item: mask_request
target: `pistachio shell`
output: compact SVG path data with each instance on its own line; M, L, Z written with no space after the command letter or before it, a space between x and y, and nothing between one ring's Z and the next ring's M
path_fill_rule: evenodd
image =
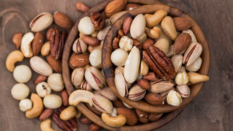
M84 69L82 68L77 68L74 70L73 71L71 76L72 84L76 87L80 86L83 81L84 75Z
M197 43L192 43L188 48L185 53L184 55L183 64L186 64L186 66L189 66L193 64L200 56L203 50L203 48L201 44Z
M181 33L188 33L191 37L192 38L192 42L190 43L196 43L197 41L196 37L193 32L192 30L188 29L189 30L185 30Z
M186 69L191 72L195 72L199 70L202 64L202 59L200 56L194 63L189 66L185 66Z
M130 89L128 98L133 101L138 101L144 98L145 94L146 94L146 90L145 90L138 85L137 84L135 85Z
M124 76L127 82L129 83L133 83L137 78L139 70L140 60L140 52L138 48L137 47L133 47L133 48L129 54L125 64L124 72Z
M180 85L178 86L177 87L177 91L180 95L182 98L188 98L190 95L190 88L186 85Z
M174 84L172 82L168 81L160 81L158 82L152 82L151 85L151 92L156 93L162 93L166 91L171 89L172 87L173 89Z
M99 91L100 94L110 100L113 101L117 100L117 99L116 95L112 92L111 88L107 87L108 88L104 88L100 90Z
M197 74L199 73L190 72L188 73L189 81L191 84L194 84L207 81L209 80L209 77L205 75Z
M38 73L42 75L47 76L51 75L53 72L53 71L50 65L45 61L41 58L37 56L35 56L30 59L30 64L33 70Z
M44 12L38 15L31 21L30 25L29 25L32 31L35 32L39 32L45 29L51 25L53 21L53 18L51 14L46 12Z
M118 72L117 69L114 71L118 73L115 73L115 78L114 79L116 87L117 90L120 95L120 96L124 97L128 95L128 89L127 84L124 78L123 73L121 73L120 70Z
M89 83L85 80L81 83L80 87L82 90L86 90L91 91L92 89L92 88Z
M174 55L171 59L172 62L174 66L176 72L179 70L182 65L183 56L181 55Z
M81 38L77 38L73 44L73 47L72 48L74 52L79 54L82 53L86 52L87 48L87 44L85 43L84 42Z
M113 111L113 106L111 102L112 101L110 101L106 98L100 95L94 95L93 99L92 97L92 102L95 108L101 112L108 113L112 113Z
M104 77L100 71L95 67L88 67L85 72L85 78L89 84L90 84L92 88L96 90L100 90L100 88L101 88L105 87L103 86L106 85Z

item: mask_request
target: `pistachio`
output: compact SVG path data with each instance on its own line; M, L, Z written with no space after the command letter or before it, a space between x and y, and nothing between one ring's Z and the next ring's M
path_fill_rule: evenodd
M121 73L120 69L116 69L115 72L115 78L114 79L116 87L117 90L120 95L120 96L124 97L128 95L128 87L122 72Z
M41 58L37 56L35 56L31 58L30 61L31 68L36 72L42 75L47 76L51 75L53 72L53 71L50 65L45 61Z
M201 54L203 50L203 48L201 44L197 43L192 43L188 48L185 53L184 55L183 64L186 64L186 66L190 66L191 65L198 59Z
M208 81L209 79L209 77L205 75L197 74L199 73L190 72L188 73L189 81L191 84L196 84L202 82Z
M128 98L133 101L138 101L144 98L145 94L146 94L146 90L145 90L138 85L137 84L135 85L130 89Z
M129 83L133 83L137 78L139 70L140 58L140 52L138 48L137 47L133 47L133 48L130 53L127 59L124 70L124 76L127 82Z
M85 80L84 79L80 86L81 89L91 91L92 89L92 88L89 83Z
M183 56L181 55L174 55L171 59L172 62L174 66L176 72L179 70L182 65Z
M117 100L117 99L116 95L112 92L111 88L107 87L108 88L104 88L100 90L99 91L100 94L110 100L113 101Z
M188 98L190 95L190 88L186 85L178 85L177 87L177 91L180 95L182 98Z
M174 85L172 82L168 81L158 80L159 81L151 82L151 92L156 93L162 93L166 91L171 89Z
M199 70L202 64L202 59L200 56L194 63L189 66L185 66L186 69L191 72L195 72Z
M149 67L148 66L144 61L145 60L142 60L140 66L140 74L143 75L147 75L149 71Z
M111 60L114 65L119 66L124 66L126 61L128 57L128 54L125 50L121 49L116 49L116 50L112 52L111 56Z
M178 35L178 31L177 33L175 26L174 21L171 16L168 16L164 17L161 23L161 26L166 34L174 41Z
M120 40L119 45L120 48L126 51L130 51L132 49L133 45L133 40L127 36L123 36Z
M196 37L193 32L192 30L188 29L189 30L185 30L181 33L186 33L190 35L191 36L191 40L192 42L190 43L196 43L197 41Z
M111 102L112 101L110 101L106 98L100 95L94 95L93 99L92 97L92 102L95 108L101 112L108 113L112 113L113 111L113 106Z
M178 73L175 78L175 81L177 85L183 85L188 83L189 82L189 78L186 72L180 72L182 73Z
M81 85L82 81L83 83L84 73L84 69L82 68L75 68L77 69L73 70L71 77L72 83L76 88Z
M53 21L53 18L51 14L46 12L44 12L38 15L31 21L30 25L29 25L32 31L35 32L39 32L45 29L51 25Z
M87 46L85 42L80 38L77 38L73 44L73 51L78 54L86 52L87 48Z
M85 78L89 84L90 84L92 88L96 90L100 90L100 88L102 88L106 85L105 80L103 76L99 70L95 67L88 67L85 72Z
M108 32L111 27L112 26L108 26L98 32L97 37L97 39L101 40L100 41L104 40Z
M169 51L169 42L165 39L163 38L159 38L161 39L158 39L156 43L155 42L154 46L159 48L161 50L167 55Z
M167 98L167 103L170 105L174 106L178 106L182 103L182 99L180 95L178 95L180 94L175 91L172 90L168 93Z
M145 30L146 23L145 16L142 14L138 14L134 19L132 23L130 28L130 32L131 36L135 39L139 38L144 34ZM143 43L142 41L141 43Z

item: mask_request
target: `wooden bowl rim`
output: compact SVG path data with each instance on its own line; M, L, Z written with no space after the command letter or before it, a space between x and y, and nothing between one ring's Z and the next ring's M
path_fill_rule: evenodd
M132 17L138 14L154 13L156 11L162 9L167 11L171 16L182 17L183 17L189 20L193 23L193 25L191 29L194 33L196 36L198 42L203 45L203 52L201 56L203 60L202 66L198 73L205 75L208 75L210 63L210 59L209 48L208 43L203 33L203 32L197 23L189 16L185 13L178 9L167 5L162 4L158 4L156 5L145 5L128 12L115 22L110 29L107 35L107 37L105 37L102 56L103 69L106 77L106 80L109 86L117 96L120 99L127 104L134 108L148 112L155 113L164 113L173 111L178 109L186 105L195 98L202 88L204 83L195 84L190 87L191 91L190 97L183 100L182 104L179 106L171 106L167 104L159 106L155 106L150 104L143 101L132 101L125 97L121 97L115 87L114 78L114 74L113 65L111 61L112 43L114 37L116 37L117 33L117 32L121 27L125 18L128 17Z

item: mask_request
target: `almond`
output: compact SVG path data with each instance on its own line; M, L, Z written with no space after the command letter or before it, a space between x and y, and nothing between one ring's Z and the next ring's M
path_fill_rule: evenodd
M146 90L150 89L151 86L150 85L149 81L145 80L146 79L142 79L138 81L137 84L141 87Z
M21 41L23 34L21 33L17 33L13 36L12 40L14 44L15 44L17 49L19 49L20 45L21 45Z
M85 5L85 4L81 2L77 2L76 4L76 8L77 10L85 13L86 12L89 10L89 7Z
M144 99L149 103L153 105L160 105L164 104L164 101L162 96L158 94L154 93L149 93L145 95Z
M173 51L175 55L178 54L182 53L184 51L188 48L191 43L191 39L192 40L190 35L186 33L181 33L177 38L174 43Z
M105 11L105 13L107 17L110 17L115 14L121 11L125 8L127 1L128 0L115 0L111 2L106 6Z
M143 49L145 50L150 46L154 45L155 43L154 39L148 38L143 44Z
M99 46L100 45L100 41L96 38L89 36L84 35L80 37L82 38L80 39L82 39L84 43L88 44L90 46Z
M55 72L60 73L62 73L62 64L60 60L56 60L53 58L52 58L51 54L46 57L49 64Z
M73 25L73 23L68 17L68 16L58 11L56 11L53 15L54 21L56 24L62 28L67 29L71 29Z
M39 118L40 121L42 121L50 117L50 115L51 117L53 113L53 109L45 109L41 114Z
M88 65L90 63L89 60L89 55L87 54L77 54L73 53L70 58L69 64L72 69L75 69L77 67L82 67Z
M152 121L156 121L160 119L163 114L159 113L150 113L148 119L148 120L154 122Z
M193 24L191 23L192 22L187 19L182 17L176 17L174 18L173 18L175 25L177 31L181 31L186 30L192 27Z
M131 17L127 17L124 21L123 26L122 28L124 33L127 34L128 34L129 30L130 32L130 27L132 23L133 19Z
M94 123L92 123L89 127L88 131L98 131L102 128L100 126Z
M136 112L139 118L139 121L142 123L148 123L148 119L149 113L136 109Z
M34 85L36 85L47 80L48 77L47 76L39 75L36 79L34 83L36 84Z
M44 38L42 34L43 33L37 32L35 35L32 45L33 56L34 55L35 56L39 55L40 52L44 42Z
M126 123L131 126L136 124L138 122L138 118L136 114L133 110L125 108L121 107L123 108L117 108L117 113L118 115L122 115L126 117L127 121Z
M65 88L61 93L62 101L63 105L66 106L68 105L68 102L69 96Z

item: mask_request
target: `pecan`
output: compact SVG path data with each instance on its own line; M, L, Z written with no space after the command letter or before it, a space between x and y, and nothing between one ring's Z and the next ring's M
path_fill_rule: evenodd
M70 131L70 130L63 122L59 117L60 116L56 113L53 113L52 118L54 122L58 125L58 127L64 131Z
M173 65L171 61L163 52L164 51L159 50L158 48L154 46L149 46L146 53L146 51L143 51L143 59L155 73L157 75L161 78L165 80L169 80L175 77L176 73Z
M90 15L90 19L94 26L96 30L102 30L103 29L105 25L105 21L106 17L104 10L101 14L98 12L92 12Z

